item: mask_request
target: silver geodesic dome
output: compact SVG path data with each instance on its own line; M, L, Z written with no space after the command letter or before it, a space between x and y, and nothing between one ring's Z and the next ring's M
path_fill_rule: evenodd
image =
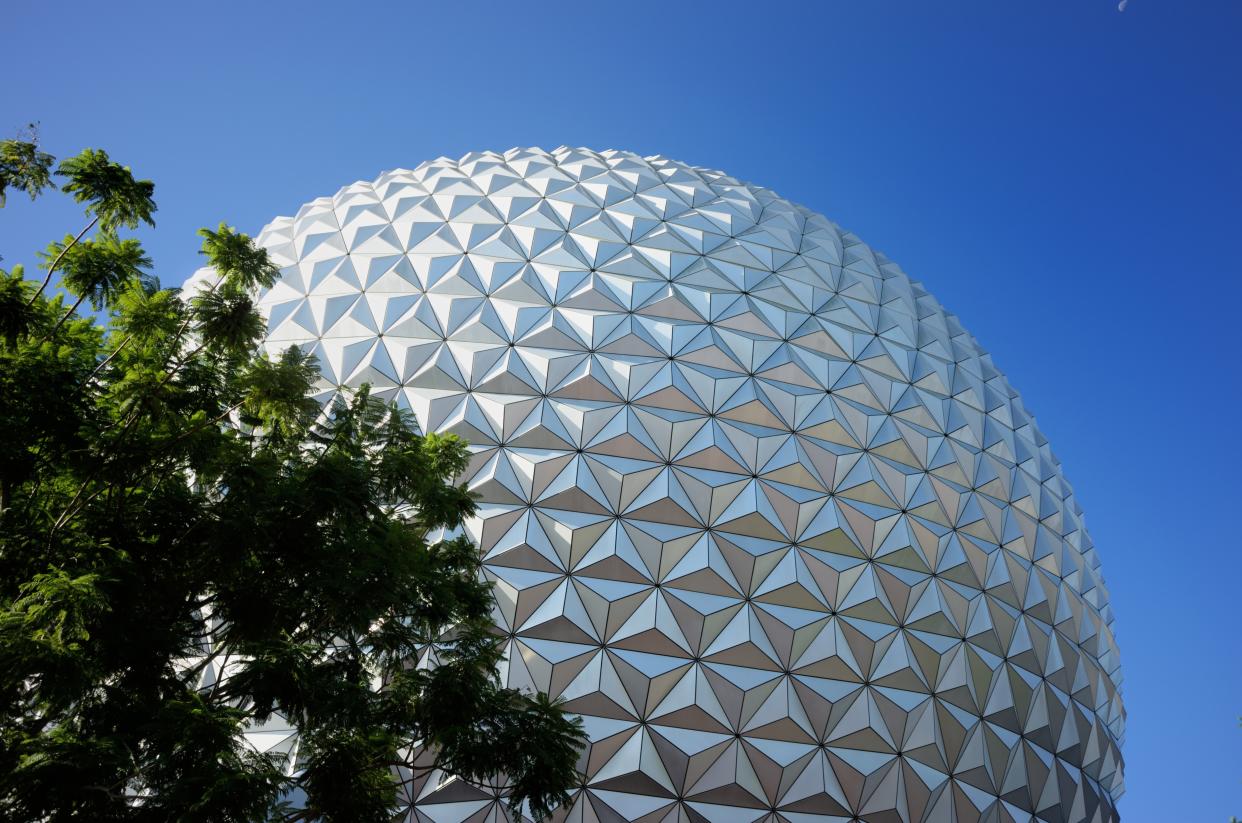
M284 275L263 298L272 350L301 343L321 359L325 390L364 383L413 410L424 429L461 433L475 454L467 479L484 503L470 527L495 587L497 625L507 640L506 682L548 692L584 718L591 742L580 763L586 780L567 816L572 821L1113 821L1122 783L1123 712L1111 614L1096 555L1070 487L1022 400L959 321L893 263L819 214L725 175L658 157L563 148L476 153L358 182L270 224L260 236ZM503 819L497 794L434 773L405 783L409 820L454 821ZM268 731L263 746L293 744Z

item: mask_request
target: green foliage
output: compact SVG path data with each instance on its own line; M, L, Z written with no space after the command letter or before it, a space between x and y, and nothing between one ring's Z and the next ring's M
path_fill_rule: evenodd
M155 226L151 214L157 209L153 199L154 183L148 180L135 180L129 168L111 161L106 151L88 148L76 156L63 161L59 166L56 173L69 179L61 189L74 197L75 201L86 204L87 213L96 217L103 228L113 230L122 226L132 229L142 222Z
M10 187L25 191L32 200L51 184L50 169L54 160L53 156L38 149L37 139L32 133L29 140L11 139L0 141L0 209L6 204L6 190Z
M50 268L53 262L60 259L61 285L70 293L87 300L96 311L102 309L116 291L132 282L142 282L151 263L137 240L132 238L120 239L113 231L104 229L97 237L76 242L72 235L67 235L63 242L53 242L40 255L43 259L42 268Z
M0 337L10 348L14 346L18 337L26 332L34 322L36 308L31 304L30 295L32 290L24 277L24 268L17 264L10 273L0 270Z
M435 765L472 782L508 780L513 802L539 819L568 799L583 738L580 726L544 697L501 687L490 587L481 581L477 548L456 533L476 504L454 480L467 466L466 446L454 436L420 435L409 414L360 390L341 393L326 412L309 395L319 375L313 358L295 348L269 358L257 346L265 330L252 296L277 278L278 270L250 238L226 226L203 231L203 252L222 278L188 300L157 286L140 245L115 231L150 219L152 187L97 151L89 150L59 166L69 192L99 218L100 233L49 245L44 261L78 303L67 308L23 278L20 266L0 274L0 534L0 819L133 821L388 820L397 798L396 768L423 771ZM277 718L296 726L300 740L298 761L256 752L244 743L244 730ZM103 326L75 311L85 299L107 317Z
M204 238L201 253L207 257L209 264L223 279L222 285L235 287L239 290L248 292L254 289L271 287L279 277L279 270L268 258L264 250L255 247L250 238L221 222L216 232L206 228L199 229L199 235Z
M111 161L105 151L88 148L61 163L55 173L68 179L60 190L72 195L77 202L86 204L86 211L92 220L75 236L66 236L65 242L52 244L43 266L47 273L42 283L27 301L32 306L42 295L55 273L77 247L85 233L98 224L102 230L97 251L103 251L108 236L114 236L119 227L136 228L140 221L155 226L151 216L157 207L153 199L154 185L150 180L136 180L128 168ZM37 172L31 170L31 164L16 166L15 180L24 181L33 198L48 182L47 170L55 158L35 152ZM13 152L20 156L32 151L19 141L0 142L0 153ZM74 305L53 328L54 333L73 314L87 295L84 290ZM121 256L134 253L121 247L112 250ZM150 265L144 257L133 261L135 265ZM107 283L98 285L100 299ZM38 184L33 191L30 187L32 179ZM87 288L94 281L86 277Z

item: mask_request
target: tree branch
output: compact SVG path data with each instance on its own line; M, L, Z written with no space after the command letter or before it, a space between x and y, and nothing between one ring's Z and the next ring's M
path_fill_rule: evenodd
M85 382L88 383L98 375L113 359L124 350L133 339L133 335L128 335L117 348L95 367L95 368L87 378Z
M51 331L44 337L42 342L53 338L63 325L76 311L86 299L86 295L82 294L73 304L60 318Z
M95 226L99 219L98 214L79 233L74 239L61 250L49 268L47 273L42 283L39 288L26 304L27 308L33 305L49 284L53 273L60 263L65 255L89 230Z

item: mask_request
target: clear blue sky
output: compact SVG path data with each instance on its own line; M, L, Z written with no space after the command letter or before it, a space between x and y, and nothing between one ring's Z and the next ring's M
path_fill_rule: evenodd
M1116 0L678 3L296 3L65 3L8 0L3 14L5 79L0 84L0 134L39 119L47 149L61 156L96 145L157 182L159 230L142 234L166 284L177 284L197 265L195 228L225 219L248 232L350 182L437 156L524 145L623 148L720 168L824 212L894 258L964 320L1033 407L1075 486L1102 556L1116 611L1128 713L1126 823L1226 820L1242 811L1242 639L1238 637L1242 551L1235 522L1242 476L1239 312L1242 284L1242 4L1236 0L1134 0L1119 14ZM82 221L69 205L30 204L15 193L0 217L0 252L9 266Z

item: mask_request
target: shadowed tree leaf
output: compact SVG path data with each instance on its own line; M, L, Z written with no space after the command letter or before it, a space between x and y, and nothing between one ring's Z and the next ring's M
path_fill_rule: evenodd
M269 355L258 348L265 328L255 300L280 274L263 249L226 224L203 232L203 253L222 278L192 297L159 288L140 245L116 231L150 221L152 186L93 149L60 164L70 193L102 224L98 236L83 240L89 228L47 248L44 264L78 300L68 308L22 279L20 266L0 275L0 508L0 819L54 821L389 821L396 804L399 774L419 755L469 781L509 781L515 806L545 818L579 781L575 766L584 738L579 724L546 699L502 687L498 673L502 655L490 622L493 599L475 547L460 532L476 501L455 479L467 465L467 446L454 436L421 435L412 416L362 390L339 393L326 409L311 395L325 390L314 358L295 348ZM264 723L279 723L300 738L298 760L256 750L244 736ZM88 299L102 320L77 314Z

